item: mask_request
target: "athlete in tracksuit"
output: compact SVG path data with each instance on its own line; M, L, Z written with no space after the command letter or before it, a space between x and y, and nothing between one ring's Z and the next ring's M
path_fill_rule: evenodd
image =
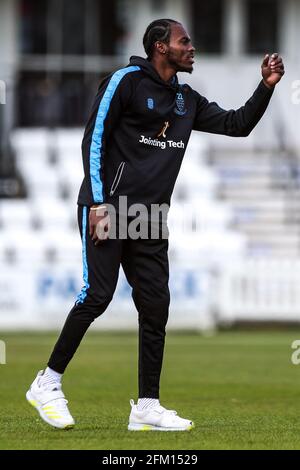
M155 54L147 58L132 57L128 66L109 75L101 83L86 127L82 145L84 176L78 199L78 218L83 248L83 267L84 287L69 315L48 363L48 369L62 375L90 324L105 311L114 294L121 264L132 290L132 296L139 315L139 397L158 403L160 378L165 340L165 329L168 317L170 297L169 291L168 240L162 236L155 239L107 239L96 244L90 222L90 210L109 203L119 211L119 200L122 195L127 197L128 207L134 204L143 204L150 209L153 204L170 204L172 193L192 130L245 138L252 130L264 114L275 87L265 79L261 81L250 99L238 110L225 111L214 102L210 102L187 84L180 84L175 72L166 80L164 74L159 72L155 58L164 60L164 41L157 43ZM187 34L181 25L174 23L171 27L173 42L183 35L188 42L186 46L187 61L192 70L194 49ZM268 56L264 63L273 78L275 74ZM278 72L283 67L280 58L273 56ZM189 429L190 421L182 420L182 428ZM132 418L132 429L137 428L136 419ZM143 425L152 425L144 421Z

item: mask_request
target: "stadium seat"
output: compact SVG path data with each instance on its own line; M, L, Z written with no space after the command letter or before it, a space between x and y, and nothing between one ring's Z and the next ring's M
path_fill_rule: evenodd
M63 201L57 198L48 198L44 197L44 198L34 200L32 205L41 225L44 230L51 228L55 228L57 230L65 229L69 229L76 210L76 207L71 212L69 205Z
M3 230L18 230L29 229L33 226L34 220L34 215L30 203L26 200L2 200L0 203L0 223Z
M78 262L79 267L82 260L82 245L80 236L79 232L70 230L56 229L54 227L44 231L43 236L44 242L47 249L49 253L52 253L56 263L67 263L69 262L74 265L74 262Z
M22 263L28 266L35 267L45 262L45 244L43 238L39 234L39 232L24 228L18 231L12 228L6 230L2 230L0 234L1 258L5 260L8 264Z

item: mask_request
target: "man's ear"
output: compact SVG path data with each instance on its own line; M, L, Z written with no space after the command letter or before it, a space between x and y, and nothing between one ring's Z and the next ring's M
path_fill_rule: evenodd
M155 46L158 52L162 54L165 54L166 52L166 44L162 43L164 42L158 41L155 44Z

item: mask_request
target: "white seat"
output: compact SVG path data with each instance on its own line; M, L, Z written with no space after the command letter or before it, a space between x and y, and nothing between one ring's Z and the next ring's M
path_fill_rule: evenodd
M58 176L60 181L67 185L70 192L73 192L76 188L78 192L84 176L84 171L83 169L81 156L77 158L60 160L58 166Z
M173 254L174 259L179 262L192 263L207 263L212 265L221 266L240 258L245 255L247 243L247 238L243 235L227 230L219 231L207 231L202 234L192 234L179 237L174 233L170 233L170 250Z
M0 241L2 256L5 256L8 261L26 263L30 266L33 266L39 263L44 263L45 259L44 240L39 234L39 233L31 229L27 230L23 229L18 231L10 229L1 231L0 234Z
M31 206L28 200L2 200L0 204L0 222L4 229L12 229L20 231L24 229L28 229L32 226L33 220L33 214Z
M56 230L52 228L43 231L43 238L48 250L53 252L55 255L55 261L58 262L72 262L70 263L78 262L78 265L81 265L82 259L82 244L80 236L78 231L66 230L62 230L60 229Z
M80 153L84 130L81 128L76 128L74 129L60 129L56 131L55 140L58 152L63 155L65 151L70 151L75 152L79 150Z
M199 156L204 155L207 153L208 149L208 142L206 138L198 132L192 131L189 142L187 148L187 152L194 155Z
M189 202L181 203L173 202L170 209L168 224L171 231L175 230L176 234L180 231L188 232L195 231L201 234L204 231L211 230L224 229L231 222L233 213L231 208L229 207L213 201L198 199L194 199Z
M33 200L33 206L35 213L41 224L44 229L48 229L53 228L57 230L65 230L70 228L72 219L74 216L70 211L69 205L63 201L54 197L50 199L44 197L44 198Z
M79 190L81 184L84 176L84 172L82 162L81 145L83 134L83 129L78 129L68 130L62 129L57 131L57 134L56 138L58 163L57 167L59 180L62 182L64 189L67 193L72 201L76 204Z
M174 196L176 199L176 192L181 190L182 187L184 187L188 198L197 195L200 197L212 197L217 189L218 179L212 170L202 165L197 165L193 162L189 162L185 161L182 166L179 175L175 188Z
M34 129L18 129L12 132L11 137L11 142L18 155L18 153L25 151L31 151L46 152L48 147L49 139L49 130L42 128L38 128Z
M18 169L22 172L27 172L32 171L36 168L41 166L46 167L50 166L49 155L46 149L42 150L34 149L21 149L17 152L16 157L16 161Z

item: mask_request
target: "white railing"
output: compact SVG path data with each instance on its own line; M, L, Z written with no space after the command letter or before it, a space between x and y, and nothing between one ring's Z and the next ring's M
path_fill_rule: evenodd
M273 259L253 259L251 260L246 260L227 266L220 276L218 286L218 297L216 300L216 307L219 313L219 320L222 322L232 322L237 320L272 321L300 321L300 259L283 259L279 260Z
M218 275L213 266L203 262L171 262L170 279L171 301L169 329L187 329L204 330L213 328L219 324L230 324L236 321L300 322L300 259L281 260L263 259L226 262L221 267ZM43 263L20 263L16 266L2 263L4 269L0 271L0 329L43 329L60 328L82 285L80 260L71 259L47 265ZM105 329L136 329L137 321L135 309L130 296L130 289L123 275L121 274L118 287L111 305L100 321L96 321L96 328Z

